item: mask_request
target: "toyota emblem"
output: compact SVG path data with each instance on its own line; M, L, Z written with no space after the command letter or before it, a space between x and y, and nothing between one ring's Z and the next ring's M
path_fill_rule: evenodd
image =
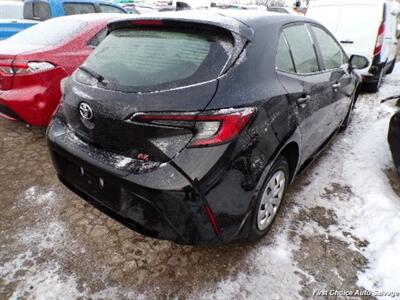
M79 105L79 111L82 118L86 120L91 120L93 117L93 112L91 108L88 103L82 102Z

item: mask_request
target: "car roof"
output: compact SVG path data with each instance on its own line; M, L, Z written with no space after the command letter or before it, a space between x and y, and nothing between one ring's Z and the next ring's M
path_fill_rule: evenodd
M119 20L110 22L109 26L112 28L114 23L115 24L122 22L138 20L166 20L187 22L213 25L226 29L250 39L254 36L254 32L260 27L264 27L267 24L279 25L291 22L302 21L307 21L316 23L315 21L301 16L264 11L254 10L245 10L229 9L217 10L196 10L178 11L159 13L152 13L144 15L138 15L126 17Z

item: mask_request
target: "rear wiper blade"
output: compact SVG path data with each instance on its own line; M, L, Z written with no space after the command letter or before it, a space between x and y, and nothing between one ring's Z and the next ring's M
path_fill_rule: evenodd
M105 79L102 75L99 74L95 71L89 68L84 66L80 66L79 69L87 73L93 77L100 83L106 84Z

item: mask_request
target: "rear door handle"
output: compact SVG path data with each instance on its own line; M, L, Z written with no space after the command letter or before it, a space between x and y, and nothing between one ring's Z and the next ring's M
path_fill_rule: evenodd
M311 99L311 96L309 95L307 95L303 97L297 99L297 104L302 105L304 104Z
M340 43L345 44L352 44L355 42L351 40L341 40Z

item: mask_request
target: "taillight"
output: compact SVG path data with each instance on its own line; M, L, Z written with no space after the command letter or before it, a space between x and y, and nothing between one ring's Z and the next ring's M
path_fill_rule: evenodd
M4 74L10 75L31 74L42 72L44 72L52 69L56 67L52 64L47 62L36 62L16 61L12 62L11 60L7 60L3 61L4 60L0 61L0 71Z
M218 113L214 115L201 115L196 118L196 135L191 144L192 147L207 146L221 144L228 142L237 137L250 120L256 110L253 109L242 109L233 111L229 110Z
M382 23L379 28L377 38L376 45L374 51L374 55L378 55L381 52L384 40L385 31L385 27L384 23Z
M167 126L190 126L190 124L194 124L194 128L195 134L191 142L190 147L201 147L212 146L226 143L236 138L248 123L255 112L255 108L241 108L237 109L227 109L197 114L195 113L165 113L155 114L151 113L135 114L130 121L137 122L148 123L156 125Z
M13 59L9 59L5 60L0 60L0 73L7 74L15 74L13 73L12 64Z

